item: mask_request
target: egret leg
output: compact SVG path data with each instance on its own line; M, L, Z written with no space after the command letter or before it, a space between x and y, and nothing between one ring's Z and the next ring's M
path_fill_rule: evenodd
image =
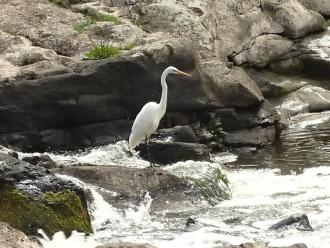
M147 153L150 164L150 168L151 166L154 170L155 169L154 165L155 165L153 158L151 155L150 148L150 140L151 139L147 138L146 137L145 142L147 149Z

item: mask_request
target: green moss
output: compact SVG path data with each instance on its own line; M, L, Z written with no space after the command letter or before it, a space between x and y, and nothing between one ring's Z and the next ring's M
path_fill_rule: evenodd
M50 236L59 231L63 231L68 235L74 230L75 230L87 233L91 233L92 229L87 211L83 206L79 197L73 192L67 191L56 193L46 193L39 198L33 198L28 196L13 188L6 187L0 189L0 221L7 222L13 226L29 235L35 235L40 227L42 229Z
M130 49L134 48L134 44L130 43L132 44L128 44L121 47L123 48L120 49L125 50L132 50Z

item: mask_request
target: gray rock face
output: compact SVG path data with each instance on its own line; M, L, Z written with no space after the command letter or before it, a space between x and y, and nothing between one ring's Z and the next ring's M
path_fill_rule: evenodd
M316 12L307 9L302 5L298 2L293 0L286 1L282 0L277 1L273 0L264 0L262 3L262 9L266 12L276 21L281 24L284 29L284 33L289 37L296 38L302 37L309 33L312 33L317 31L326 30L327 25L325 19L321 15Z
M7 248L11 247L12 248L40 248L40 247L37 242L29 238L22 232L13 228L8 224L6 223L0 222L0 241L1 243L0 247Z
M247 107L253 105L257 105L261 103L264 99L261 92L254 82L241 68L237 67L229 67L224 63L217 61L209 61L201 64L201 69L207 83L206 83L204 87L207 87L207 91L209 98L213 100L218 106L235 107Z
M269 229L273 229L290 228L288 227L293 226L296 228L300 230L309 231L313 231L313 229L311 225L307 216L308 215L302 214L304 215L294 215L286 218L276 223L269 227Z
M299 2L307 8L317 12L325 16L330 16L330 2L326 0L299 0Z
M259 68L265 67L270 63L274 61L284 55L288 53L292 50L293 42L288 39L279 35L269 34L267 35L263 35L259 36L249 43L245 45L244 50L238 54L234 56L233 60L236 65L242 65L253 66Z

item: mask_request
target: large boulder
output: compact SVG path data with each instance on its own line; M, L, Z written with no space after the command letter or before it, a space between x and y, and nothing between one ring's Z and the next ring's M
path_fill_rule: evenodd
M151 206L153 210L160 209L169 209L185 205L185 203L190 204L193 199L197 195L191 196L191 184L187 181L158 168L154 169L150 167L145 169L131 168L120 166L110 166L112 165L96 166L80 165L78 166L66 167L61 170L62 173L76 177L87 183L104 188L108 191L100 191L106 201L117 207L127 207L130 203L139 204L148 191L153 200ZM114 197L113 191L116 193Z
M255 105L259 105L264 99L260 90L255 83L241 68L229 66L225 63L217 61L209 61L201 64L201 70L206 82L204 86L207 90L208 95L214 102L216 106L229 107L247 107Z
M270 63L277 60L282 56L288 53L292 50L293 42L290 40L279 35L271 34L263 35L257 37L253 40L246 44L243 50L239 54L232 55L234 63L237 65L254 66L258 68L266 67Z
M294 0L262 0L262 7L263 11L267 13L276 21L281 24L284 29L284 34L292 38L298 38L306 36L308 34L318 31L326 30L327 24L325 20L321 15L316 12L307 9L302 5L298 2Z
M0 221L6 222L27 234L34 236L41 227L49 236L59 231L63 231L68 235L74 230L78 230L82 232L91 233L92 229L88 212L85 194L84 190L73 183L57 177L48 170L42 167L24 162L8 155L4 153L0 153L0 159L2 162L0 165Z

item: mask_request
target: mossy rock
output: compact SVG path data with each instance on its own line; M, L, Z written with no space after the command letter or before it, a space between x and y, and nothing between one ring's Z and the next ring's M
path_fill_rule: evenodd
M52 235L59 231L63 231L67 236L74 230L87 233L92 233L92 229L89 216L80 199L73 191L64 191L56 193L49 192L45 193L38 197L34 198L26 195L13 187L0 187L0 221L6 222L18 229L29 235L35 235L40 228L44 230L47 235Z

